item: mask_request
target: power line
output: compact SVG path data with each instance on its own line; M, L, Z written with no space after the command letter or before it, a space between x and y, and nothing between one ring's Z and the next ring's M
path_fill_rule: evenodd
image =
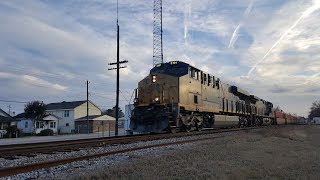
M129 105L130 103L124 95L121 90L119 90L124 99L128 102Z
M15 103L24 103L24 104L29 102L18 101L12 100L2 100L1 98L0 102L4 102Z

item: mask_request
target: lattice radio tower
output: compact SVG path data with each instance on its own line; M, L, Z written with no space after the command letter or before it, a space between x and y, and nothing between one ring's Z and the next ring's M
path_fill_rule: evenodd
M163 50L162 31L162 0L154 0L154 13L153 32L153 66L157 65L155 64L163 63Z

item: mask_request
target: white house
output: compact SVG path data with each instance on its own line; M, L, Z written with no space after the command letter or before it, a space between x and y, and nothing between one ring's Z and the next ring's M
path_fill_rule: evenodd
M31 119L25 117L25 113L21 113L14 117L17 121L17 128L21 129L23 133L29 134L33 133L33 123Z
M86 116L87 114L87 101L78 101L68 102L62 101L64 102L55 103L51 103L46 106L46 112L55 116L59 117L58 123L57 125L58 129L58 133L76 133L75 120ZM89 116L96 115L101 115L102 113L101 109L96 106L95 104L90 101L89 102Z
M18 120L17 124L17 128L21 129L23 132L24 133L33 133L33 129L34 129L36 134L40 133L41 131L45 129L49 129L53 130L54 133L57 133L58 129L57 123L58 124L59 117L56 116L51 114L46 114L43 118L42 120L36 120L34 125L32 119L28 118L25 117L25 113L22 113L14 117L16 118L14 119Z

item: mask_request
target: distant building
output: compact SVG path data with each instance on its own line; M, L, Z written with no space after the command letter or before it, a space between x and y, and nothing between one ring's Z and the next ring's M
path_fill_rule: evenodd
M320 117L314 117L313 119L313 123L316 124L320 124Z
M17 128L21 129L23 133L28 134L34 133L33 132L33 123L32 119L28 118L25 117L25 113L21 113L19 114L14 117L17 121Z
M124 130L125 130L127 134L132 134L132 132L130 126L130 121L133 108L134 110L134 106L133 104L129 104L125 106L124 121Z
M7 113L1 109L0 110L0 138L3 137L4 134L6 134L6 128L13 125L16 125L16 122L13 117L12 117Z
M97 132L108 131L109 129L112 131L114 131L115 125L115 118L112 117L107 115L91 115L93 116L88 116L89 124L89 132L92 133ZM87 133L88 131L88 123L86 115L85 117L80 118L75 120L75 122L76 132L81 133Z
M75 124L75 120L85 117L86 117L87 113L87 101L76 101L68 102L62 101L64 102L55 103L51 103L46 106L46 113L54 115L59 118L57 128L58 126L58 133L73 133L77 132L77 130ZM100 108L90 101L89 102L89 116L101 116L102 112Z
M57 133L58 129L58 123L59 117L56 116L51 114L47 114L40 120L35 120L33 124L33 122L32 119L28 118L25 117L25 113L21 113L14 117L17 121L17 128L21 129L23 133L28 134L30 134L34 132L37 134L41 132L41 131L45 129L49 129L53 130L54 133Z
M307 124L308 123L306 118L304 117L299 116L298 119L298 123L301 124Z

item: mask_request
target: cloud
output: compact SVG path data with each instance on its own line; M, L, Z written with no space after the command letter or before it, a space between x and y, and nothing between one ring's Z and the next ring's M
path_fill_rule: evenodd
M320 2L318 1L314 1L314 4L303 12L301 16L295 21L294 22L280 37L272 46L262 58L256 62L254 66L249 70L248 75L249 76L251 75L252 71L256 68L258 64L264 60L269 54L283 39L293 28L295 28L302 19L306 18L315 11L319 9L320 7Z
M252 9L254 2L254 0L251 0L243 15L243 16L240 22L237 26L232 34L228 47L229 48L233 48L234 44L236 41L239 35L238 34L239 29L240 29L244 22L248 17Z
M278 85L274 85L273 88L270 89L271 92L276 93L287 93L291 91L291 89L289 88L282 87Z
M68 87L57 84L51 83L49 82L36 77L28 75L24 75L20 77L23 81L32 85L43 87L55 90L64 91L67 89L67 88Z
M28 75L20 75L9 73L4 72L0 72L0 79L13 79L17 81L19 81L19 83L26 83L30 85L33 85L42 87L47 88L53 90L63 91L67 90L67 87L56 83L52 83L36 77Z
M187 62L216 76L225 82L236 85L262 98L280 105L284 110L306 114L308 106L318 96L320 63L320 40L318 36L320 29L317 25L320 16L317 1L305 0L279 1L257 0L213 1L209 0L193 1L172 0L163 2L163 27L164 57L165 61L180 60ZM11 99L26 101L34 99L41 99L47 102L86 99L86 80L90 80L89 91L93 94L89 97L99 105L112 106L116 103L113 98L115 91L115 71L108 71L108 63L116 61L116 28L115 24L116 2L100 0L90 1L17 1L0 1L0 21L2 25L0 31L0 83L7 85L0 89L0 93ZM129 60L128 69L121 69L121 90L130 92L120 96L122 106L127 103L124 96L130 96L139 81L147 75L152 67L153 41L153 1L145 0L132 1L128 0L119 1L120 47L120 60Z

